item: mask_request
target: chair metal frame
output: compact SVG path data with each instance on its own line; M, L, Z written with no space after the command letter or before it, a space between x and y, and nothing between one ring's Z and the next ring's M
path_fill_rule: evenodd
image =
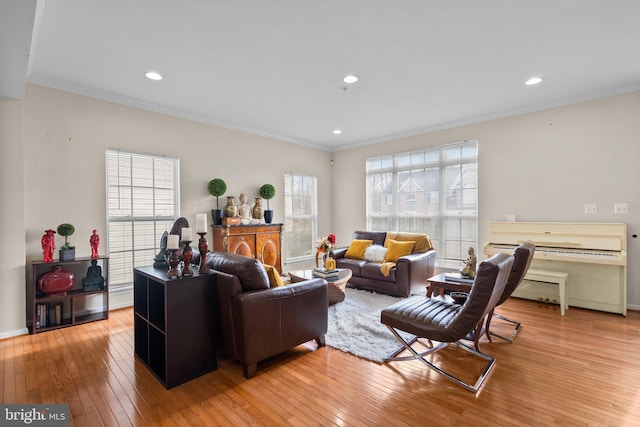
M493 357L481 352L458 341L453 343L449 342L444 342L434 347L430 339L428 349L419 353L406 341L401 336L393 327L386 325L393 334L403 345L405 349L413 354L410 356L396 356L385 359L384 362L395 361L400 361L419 360L435 371L465 388L470 391L477 393L481 387L494 365L496 360ZM479 376L473 385L468 383L457 377L445 371L424 357L450 345L454 344L463 349L487 361L488 362Z

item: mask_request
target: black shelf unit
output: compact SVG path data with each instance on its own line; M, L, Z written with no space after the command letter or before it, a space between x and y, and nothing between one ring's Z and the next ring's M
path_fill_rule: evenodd
M82 279L86 276L88 267L91 266L92 257L82 257L66 261L57 261L46 263L40 260L31 262L27 275L26 292L26 322L29 333L33 334L94 321L108 319L109 310L108 293L108 266L109 258L105 256L96 257L97 265L101 266L102 274L105 279L103 290L83 291ZM55 265L60 265L65 270L72 272L75 277L75 285L66 295L50 296L40 293L36 286L38 278L43 274L49 272ZM41 304L47 305L50 310L58 303L62 303L61 320L60 324L39 325L37 307ZM95 297L102 299L98 305L86 303Z
M217 369L217 292L215 284L215 274L200 274L196 271L193 276L174 279L167 279L167 269L157 269L149 266L134 268L134 354L156 377L168 389L211 371Z

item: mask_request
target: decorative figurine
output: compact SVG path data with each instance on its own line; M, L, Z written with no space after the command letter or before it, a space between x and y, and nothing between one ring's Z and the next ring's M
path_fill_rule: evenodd
M477 258L474 251L474 247L469 247L468 251L469 257L466 262L465 266L460 272L461 276L467 278L474 279L476 272Z
M160 249L155 257L153 267L156 268L168 268L167 257L167 242L169 233L165 230L160 241Z
M84 291L104 290L104 285L105 279L102 275L102 267L97 265L97 259L91 259L91 265L92 266L88 267L86 277L82 281Z
M248 223L251 218L251 209L247 202L247 198L245 194L241 193L239 197L240 203L238 207L238 214L241 219L243 223Z
M53 261L53 255L55 248L55 239L54 235L56 231L51 229L47 229L41 239L41 243L43 252L43 262L48 263Z
M97 230L94 229L91 236L90 235L90 240L89 240L91 248L91 258L96 259L99 257L98 253L98 249L100 242L100 238L98 234L97 235Z

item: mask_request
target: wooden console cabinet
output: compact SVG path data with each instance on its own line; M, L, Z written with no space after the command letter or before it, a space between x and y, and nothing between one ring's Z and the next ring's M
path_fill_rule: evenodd
M213 245L212 251L217 251L233 253L249 257L256 258L265 264L273 266L282 274L281 257L281 242L282 224L259 224L257 225L212 225Z
M165 269L156 269L149 266L134 268L134 348L135 356L148 367L167 389L173 387L211 371L217 369L217 296L214 273L201 275L194 271L194 276L168 280Z

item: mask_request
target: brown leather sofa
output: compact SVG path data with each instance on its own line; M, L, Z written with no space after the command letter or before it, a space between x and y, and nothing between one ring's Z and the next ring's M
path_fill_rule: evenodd
M325 345L325 335L327 330L328 312L327 282L322 279L313 279L285 286L270 288L269 280L265 269L258 260L234 254L221 252L207 253L207 264L217 275L216 285L218 298L219 320L222 337L222 346L224 352L242 363L244 376L249 379L255 375L258 362L308 341L315 339L319 347Z
M405 238L415 237L419 239L425 239L429 243L418 248L415 252L397 259L396 264L386 277L381 270L381 263L358 259L346 258L347 248L334 249L333 253L337 268L349 268L352 272L352 277L349 281L348 286L406 298L411 294L422 293L426 292L426 280L434 275L436 250L430 247L430 241L425 234L413 233L389 233L389 236L397 237L401 235ZM388 233L384 232L364 231L356 231L352 239L365 240L372 240L373 244L384 246Z

